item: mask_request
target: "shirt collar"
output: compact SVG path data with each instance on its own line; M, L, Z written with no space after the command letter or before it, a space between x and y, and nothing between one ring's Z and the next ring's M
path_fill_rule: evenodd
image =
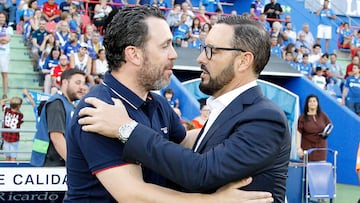
M140 105L143 105L145 101L133 92L120 82L113 77L109 71L108 70L105 74L104 78L103 85L107 86L114 95L119 98L124 102L126 102L130 106L136 110L142 106ZM147 97L151 97L150 93Z
M251 88L257 86L257 84L256 80L255 80L242 86L228 92L222 95L217 98L212 97L212 96L208 98L207 103L211 109L211 110L216 108L217 107L221 106L220 105L224 107L228 106L234 99L242 93Z

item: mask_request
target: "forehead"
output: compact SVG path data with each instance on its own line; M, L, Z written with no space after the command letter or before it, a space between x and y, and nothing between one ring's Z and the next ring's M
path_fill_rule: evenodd
M149 35L148 41L154 40L160 43L164 42L170 39L171 41L172 37L172 34L169 27L167 23L164 19L154 17L150 17L145 20L145 21L148 27L148 37Z
M229 46L233 37L234 32L234 28L232 26L225 24L215 24L209 32L206 38L206 44L209 44L215 46L220 46L224 47Z

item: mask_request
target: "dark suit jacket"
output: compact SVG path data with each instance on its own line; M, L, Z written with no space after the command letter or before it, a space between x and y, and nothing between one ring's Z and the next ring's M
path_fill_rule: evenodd
M284 202L290 149L290 137L286 117L281 109L262 95L260 87L253 87L241 94L224 109L210 128L200 145L197 153L163 139L153 131L140 124L134 130L124 148L124 160L140 163L158 172L169 179L193 192L211 192L225 184L231 182L251 176L254 181L244 189L251 190L268 191L272 193L276 202Z

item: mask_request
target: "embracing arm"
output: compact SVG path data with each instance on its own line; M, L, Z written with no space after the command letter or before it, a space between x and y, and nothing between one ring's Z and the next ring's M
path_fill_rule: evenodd
M212 194L186 193L180 192L145 182L143 181L141 167L132 164L128 164L123 166L112 168L99 172L96 176L104 186L109 193L119 202L143 203L147 202L166 203L170 202L175 203L182 203L186 201L197 203L233 203L248 203L255 202L259 203L272 202L271 194L264 192L255 192L243 191L236 189L250 183L252 179L248 179L229 184L219 189L216 193Z

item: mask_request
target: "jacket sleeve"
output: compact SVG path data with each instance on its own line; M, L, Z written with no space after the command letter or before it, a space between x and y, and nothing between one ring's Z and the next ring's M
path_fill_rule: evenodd
M231 134L223 136L219 135L216 139L221 139L220 144L214 144L212 148L203 154L196 153L181 146L163 139L159 134L143 125L139 124L134 130L125 146L123 154L123 158L128 161L139 163L157 172L178 184L192 191L208 191L219 187L227 183L238 180L261 173L273 167L275 161L278 157L283 144L283 140L290 140L284 136L289 136L286 120L282 115L277 112L262 110L263 119L254 120L254 117L249 116L248 118L240 123L236 123L232 126L226 126L226 128L231 128ZM222 130L218 130L219 134L221 134Z

